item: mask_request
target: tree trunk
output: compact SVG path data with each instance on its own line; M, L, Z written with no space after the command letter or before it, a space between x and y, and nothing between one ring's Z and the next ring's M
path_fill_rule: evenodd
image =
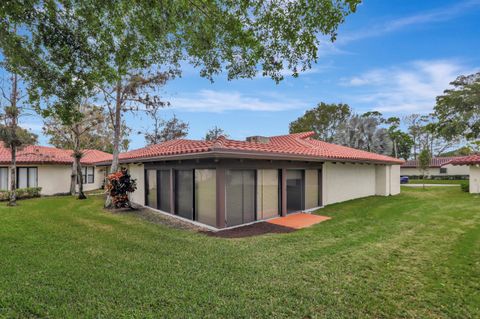
M78 131L78 126L77 126L74 131L74 140L75 138L74 145L74 166L75 166L77 170L78 182L78 199L82 200L87 198L84 193L83 190L83 182L84 184L83 178L82 169L80 161L83 154L82 153L80 147L80 137Z
M9 206L17 206L16 200L17 196L16 174L16 157L17 147L13 142L10 146L11 150L11 189L9 199ZM16 131L18 118L17 106L18 94L18 77L15 72L12 77L12 94L11 98L12 118L11 127L13 134L12 138L15 139L16 135ZM14 30L16 33L16 28Z
M16 192L16 147L14 146L12 147L11 148L11 164L12 162L10 169L10 193L8 206L15 206L17 205L16 200L17 195Z
M77 162L74 156L74 160L72 166L71 180L70 191L71 196L75 196L76 192L77 178L78 177L77 172Z
M114 131L113 152L113 156L111 170L112 174L118 170L119 154L119 148L121 129L121 109L122 105L121 96L121 82L119 81L116 88L116 99L114 125Z
M416 138L417 137L413 136L413 142L414 146L413 144L414 152L414 160L417 160L417 149Z
M394 154L395 158L398 158L397 142L395 139L393 142L394 146L393 144L394 148Z
M112 163L110 173L114 173L118 171L119 161L119 146L121 130L121 116L122 100L121 91L122 89L121 82L120 79L117 83L116 92L115 119L114 117L114 131L113 154ZM112 204L112 199L107 193L105 204L105 208L111 208L113 203Z
M78 194L78 199L82 200L87 198L84 193L83 190L83 179L82 168L80 162L80 156L76 156L74 160L78 163L76 164L77 170L77 175L79 176L79 180L78 187L79 185Z

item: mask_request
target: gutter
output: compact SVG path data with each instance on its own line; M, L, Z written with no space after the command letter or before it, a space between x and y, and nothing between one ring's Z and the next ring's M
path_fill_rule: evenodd
M243 150L244 151L232 150L226 150L223 148L212 148L212 151L192 153L169 155L153 157L141 157L119 160L119 163L123 164L143 162L152 162L176 160L206 158L245 158L249 159L282 160L308 161L321 162L327 161L334 162L364 163L373 164L396 165L401 165L401 163L390 161L383 161L342 158L321 157L310 155L312 156L306 156L284 153L271 153ZM111 161L105 162L97 162L96 165L107 165L111 164Z

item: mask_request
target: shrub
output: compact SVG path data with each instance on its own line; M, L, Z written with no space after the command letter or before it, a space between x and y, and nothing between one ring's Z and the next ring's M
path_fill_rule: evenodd
M33 187L29 188L21 188L17 189L17 199L26 199L31 198L40 197L41 189L43 188L39 187ZM0 201L8 201L11 193L10 191L0 191Z
M132 179L127 169L123 168L119 171L111 174L107 176L106 192L112 199L113 207L118 208L132 208L131 204L129 200L128 193L132 193L137 189L136 180Z
M460 184L462 191L467 192L469 192L469 182L467 181L465 181Z

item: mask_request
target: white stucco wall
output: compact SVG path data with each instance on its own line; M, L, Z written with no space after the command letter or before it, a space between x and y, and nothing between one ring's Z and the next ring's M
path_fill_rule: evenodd
M470 187L469 191L471 192L469 193L480 193L480 168L479 166L475 166L471 165L469 169L470 177L470 182L469 180Z
M469 173L469 167L465 165L459 166L454 166L449 164L449 165L442 166L447 169L447 173L440 173L440 168L429 168L428 172L426 172L426 175L429 176L434 175L439 176L468 175ZM401 175L404 176L419 176L423 175L422 171L418 168L401 168Z
M395 195L400 194L401 190L400 183L400 165L390 165L390 195Z
M42 188L41 195L49 195L69 193L70 187L71 165L44 165L42 166L33 166L38 168L38 186Z
M37 167L38 172L37 181L38 187L42 188L41 194L46 195L65 194L70 192L71 165L18 165L18 167ZM105 174L104 168L100 167L95 167L95 176L94 183L90 184L84 184L84 191L99 189L102 186ZM8 183L10 183L11 178L9 169Z
M100 189L103 185L106 174L106 167L104 166L97 166L95 167L94 178L94 183L84 183L83 187L84 191L88 191ZM77 189L78 191L78 187L77 185ZM83 165L82 168L84 167Z
M375 194L381 196L388 196L390 193L390 173L391 175L390 166L388 165L375 165L375 174L376 180L375 182L376 190Z
M400 165L346 164L326 162L323 169L323 203L326 205L353 199L376 195L383 196L396 195L400 193Z
M127 167L129 171L132 178L136 179L137 186L137 190L134 192L130 194L130 200L134 203L141 205L145 205L145 186L144 165L142 164L128 164Z
M323 203L326 205L362 197L371 196L376 194L376 169L375 165L362 164L339 163L325 162L323 170Z

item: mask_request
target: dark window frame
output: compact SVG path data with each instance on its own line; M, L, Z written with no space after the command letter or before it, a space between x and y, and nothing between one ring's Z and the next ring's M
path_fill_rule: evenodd
M17 167L16 176L16 184L17 188L18 188L20 176L19 173L20 169L27 169L27 181L26 179L27 188L36 187L38 187L38 167ZM35 169L36 171L36 173L35 186L31 186L30 183L30 171L32 170Z
M441 167L440 170L440 174L447 174L447 168L445 167Z

